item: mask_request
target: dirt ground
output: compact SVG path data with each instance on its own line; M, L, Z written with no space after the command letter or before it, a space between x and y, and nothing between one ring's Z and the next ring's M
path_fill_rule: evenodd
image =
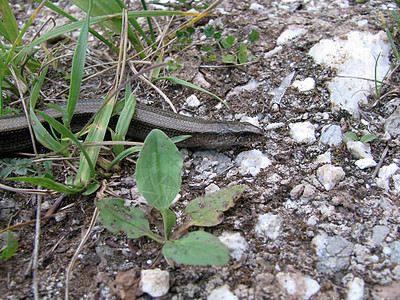
M170 290L162 299L206 299L215 288L225 285L240 299L301 299L302 291L290 294L279 279L278 273L299 274L301 279L312 278L321 288L309 299L342 299L347 297L349 281L356 276L364 281L364 298L399 299L400 293L378 294L383 287L399 289L400 275L395 263L388 259L383 246L372 246L367 242L375 225L386 225L390 230L387 243L399 240L399 194L381 189L376 185L372 168L361 170L354 164L355 160L344 144L335 148L316 142L310 145L295 143L289 133L289 123L308 121L316 125L316 133L326 124L340 125L343 132L350 130L360 133L366 129L379 137L370 143L373 157L378 161L384 149L388 147L384 165L400 160L399 140L382 141L383 127L377 117L388 118L386 104L399 96L396 92L379 100L370 95L367 105L360 107L368 124L344 111L332 111L327 84L335 74L335 70L316 64L308 54L310 48L322 39L340 36L354 30L376 33L384 28L376 16L381 12L391 21L384 4L392 1L369 0L364 3L349 2L348 6L339 5L348 1L257 1L266 10L261 13L250 8L252 1L234 1L222 2L223 11L218 11L195 26L196 32L193 40L200 42L188 49L182 57L183 69L173 75L192 82L199 73L210 84L206 89L227 100L230 109L216 109L218 101L205 94L166 82L157 84L181 112L204 118L234 120L237 113L259 118L262 129L272 123L285 123L282 127L266 131L262 141L248 147L206 152L181 150L184 157L183 182L180 199L172 208L179 216L187 202L204 193L207 186L214 184L221 188L234 184L243 184L246 188L245 193L226 214L223 224L205 229L218 237L224 232L240 233L249 247L239 260L232 258L226 266L190 266L177 264L172 269L160 255L160 247L148 238L128 239L123 235L113 235L99 221L89 240L85 245L74 268L70 286L70 299L120 299L113 291L113 282L119 272L132 269L137 276L140 270L151 268L166 270L170 273ZM42 225L39 262L40 296L44 299L60 299L64 297L66 269L91 219L94 209L93 196L76 195L63 197L60 207L69 212L63 218L50 220ZM35 232L35 225L27 225L12 232L18 237L19 249L8 262L0 261L0 299L29 299L33 297L31 286L32 278L29 269ZM225 65L220 61L221 51L217 49L215 62L202 59L201 45L212 42L200 40L203 28L211 21L224 37L232 33L243 41L253 28L260 32L260 40L247 45L253 57L248 64L238 67ZM320 260L312 239L321 234L343 237L354 246L346 265L336 271L326 272L317 266ZM36 206L34 198L21 194L0 190L0 229L6 228L10 220L12 225L35 219ZM316 178L316 157L331 150L333 165L342 167L346 177L332 190L326 191ZM255 176L239 174L233 162L242 150L258 149L274 162ZM134 177L134 163L126 161L109 181L110 186L121 198L136 199L137 193ZM315 89L302 93L290 85L278 106L271 103L271 90L280 86L283 79L295 70L293 81L311 77L316 81ZM99 97L109 90L114 74L112 69L85 82L81 94L86 99ZM100 65L117 61L104 47L94 40L88 48L88 65L95 65L86 72L93 74L104 69ZM275 239L259 236L255 229L259 216L267 213L279 216L282 221L279 236ZM66 84L55 68L50 74L43 93L49 98L67 99ZM274 49L281 33L292 25L306 29L307 33L286 44L280 52L265 58L266 53ZM168 109L158 93L141 82L136 93L140 101ZM291 191L301 183L311 185L314 191L310 199L305 199ZM31 5L27 1L23 6L13 5L20 21L26 22ZM236 87L245 85L252 80L261 84L255 89L227 96ZM197 109L188 107L184 99L195 93L202 103ZM55 163L54 172L61 182L67 177L63 163ZM60 62L59 68L70 71L72 57L67 55ZM359 248L379 258L375 261L362 260ZM50 205L57 199L56 195L41 200ZM394 86L398 86L398 76L395 72L391 79ZM149 295L137 292L138 299L151 299ZM40 14L44 21L52 14L46 10ZM361 28L356 23L368 19L367 25ZM71 11L77 13L79 9L71 7ZM394 90L389 85L384 92ZM222 167L229 167L231 171L224 171ZM317 222L308 222L312 216ZM206 164L205 159L215 163Z

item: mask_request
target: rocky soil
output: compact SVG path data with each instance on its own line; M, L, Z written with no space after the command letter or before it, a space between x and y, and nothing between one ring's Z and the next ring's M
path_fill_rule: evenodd
M263 140L244 148L202 151L181 149L184 158L183 183L179 201L171 207L179 217L188 202L198 196L230 185L241 184L246 187L245 193L225 215L223 224L205 229L219 237L231 249L231 261L225 266L191 266L176 264L173 269L160 256L160 247L148 238L131 240L122 235L113 235L99 221L77 260L70 284L70 299L150 299L160 289L166 289L165 299L254 299L400 299L400 171L398 70L393 71L379 95L370 79L374 79L376 58L381 54L379 75L395 60L378 15L383 14L387 23L392 22L389 10L397 9L392 1L369 0L364 3L340 0L330 1L315 0L283 1L224 1L212 16L196 26L195 43L182 56L183 69L173 75L197 84L223 98L231 108L226 109L210 96L169 83L159 85L182 113L205 118L236 120L251 117L265 132ZM69 212L62 218L50 220L42 226L40 256L40 295L45 299L60 299L64 297L66 269L94 212L93 197L80 195L63 197L61 208ZM18 237L19 247L12 259L0 262L0 288L3 300L33 298L29 268L35 231L33 224L12 231ZM203 36L203 27L213 25L225 37L232 34L244 42L253 28L260 33L260 40L246 45L253 58L241 67L221 63L222 52L217 48L215 61L206 61L201 46L213 44ZM35 219L35 201L26 195L0 190L0 228ZM109 183L116 194L135 203L140 202L134 178L134 164L126 161L121 171L115 173ZM87 82L81 94L86 98L97 97L109 88L114 74L110 71ZM137 92L139 101L167 108L158 93L142 84ZM87 52L92 64L113 61L94 40ZM66 98L65 87L50 76L45 93L47 98ZM165 279L148 288L145 274L147 269L160 269ZM350 131L361 137L374 133L377 138L367 143L352 141L343 134ZM17 4L13 7L23 22L29 13ZM58 197L44 197L43 213ZM53 171L62 180L64 175L61 163L56 163ZM61 65L69 71L71 58L64 58ZM41 15L44 20L53 13L44 10ZM80 15L77 7L69 7L70 12Z

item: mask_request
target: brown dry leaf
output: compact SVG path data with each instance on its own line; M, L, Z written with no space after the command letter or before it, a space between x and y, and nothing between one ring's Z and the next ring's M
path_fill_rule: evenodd
M111 284L111 288L115 294L117 294L121 299L126 300L135 300L137 296L141 294L139 287L140 272L137 268L133 268L128 270L118 272L115 280Z

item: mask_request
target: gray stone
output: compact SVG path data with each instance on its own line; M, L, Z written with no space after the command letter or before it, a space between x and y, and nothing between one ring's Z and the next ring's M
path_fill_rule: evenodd
M383 244L381 243L384 242L387 236L390 232L390 230L387 226L379 225L378 225L373 228L372 237L376 244L377 245Z
M354 244L348 241L344 238L340 236L336 236L318 235L311 241L316 248L316 252L318 257L317 268L321 273L329 274L333 274L347 268L350 262L350 256L353 252Z
M400 264L400 241L395 241L389 245L392 252L391 255L391 261L395 263Z
M340 126L336 125L327 125L322 128L322 134L321 132L320 142L331 146L339 146L342 142L342 134Z

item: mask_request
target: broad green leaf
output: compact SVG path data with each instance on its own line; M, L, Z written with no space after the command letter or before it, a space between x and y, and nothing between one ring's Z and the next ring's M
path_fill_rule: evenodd
M159 210L163 210L169 207L181 188L181 169L183 164L182 157L177 148L167 135L158 129L153 129L145 140L143 147L140 153L136 168L136 179L139 191L149 204L153 206Z
M362 142L367 143L377 138L377 136L373 134L368 134L364 136L359 140Z
M223 212L234 206L234 201L242 194L245 189L245 187L238 185L236 185L229 188L223 189L213 193L207 194L203 197L200 197L191 201L186 208L185 213L190 216L192 220L188 222L192 225L203 226L214 226L221 223L223 220Z
M203 231L197 231L190 233L181 239L173 241L167 241L163 247L162 252L165 256L183 264L198 265L226 265L229 261L229 250L225 245L220 242L218 238L211 234Z
M124 199L116 198L104 198L99 200L98 200L96 204L100 210L101 218L103 222L107 229L116 234L120 233L121 231L126 233L129 238L138 238L144 236L154 237L154 233L151 232L149 228L149 224L146 216L144 212L137 208L132 206L126 208Z
M48 178L38 177L12 177L7 180L26 182L36 185L40 185L45 187L56 192L70 194L74 194L79 192L83 190L83 187L71 186L67 186L54 181L54 180Z
M5 249L3 250L1 258L2 260L6 261L11 258L13 254L14 254L18 247L18 243L17 239L13 236L11 231L9 229L7 232L7 244Z
M351 139L355 141L358 141L359 139L357 135L353 132L349 132L351 131L344 133L344 135Z

